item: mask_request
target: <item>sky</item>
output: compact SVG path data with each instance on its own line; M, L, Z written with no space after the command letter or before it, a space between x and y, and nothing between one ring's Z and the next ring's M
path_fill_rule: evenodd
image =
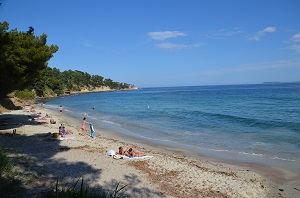
M58 45L59 49L50 60L48 66L52 68L57 67L60 71L71 70L79 70L94 75L99 75L117 82L132 84L140 88L150 87L218 85L239 84L256 84L266 82L287 82L300 81L300 0L294 0L129 0L91 0L85 1L69 0L0 0L0 22L7 21L10 29L16 29L20 31L28 31L30 26L34 28L34 34L39 36L44 33L48 35L47 45Z

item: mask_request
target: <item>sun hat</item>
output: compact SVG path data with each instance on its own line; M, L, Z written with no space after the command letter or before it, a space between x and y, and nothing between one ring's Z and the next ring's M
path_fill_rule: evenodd
M123 157L121 155L117 154L118 155L114 155L113 158L116 159L123 159Z

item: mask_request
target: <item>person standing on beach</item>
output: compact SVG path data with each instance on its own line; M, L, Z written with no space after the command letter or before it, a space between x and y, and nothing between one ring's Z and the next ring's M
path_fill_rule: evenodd
M84 117L82 123L81 130L82 128L82 135L85 135L83 134L88 135L87 132L87 130L85 130L85 125L89 123L86 121L86 117Z
M61 104L59 108L60 114L61 115L62 115L62 111L63 109Z

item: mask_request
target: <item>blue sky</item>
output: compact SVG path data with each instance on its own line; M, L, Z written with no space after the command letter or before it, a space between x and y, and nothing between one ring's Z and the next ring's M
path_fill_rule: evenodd
M1 4L0 13L0 21L7 21L10 25L10 29L16 28L20 31L27 31L29 26L33 26L35 35L48 34L47 45L54 44L59 45L59 50L49 62L49 66L58 68L62 71L70 69L100 75L118 82L125 82L140 87L204 85L239 84L253 84L272 81L288 82L293 81L300 81L300 0L294 0L147 0L92 0L86 1L72 0L0 0Z

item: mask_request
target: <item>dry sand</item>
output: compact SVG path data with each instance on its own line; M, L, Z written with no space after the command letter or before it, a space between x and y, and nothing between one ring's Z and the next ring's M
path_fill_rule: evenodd
M23 197L36 195L43 197L47 191L55 187L56 179L58 179L61 186L67 187L79 179L83 178L85 183L91 189L101 192L112 192L119 182L120 187L127 185L121 193L130 197L300 197L300 190L299 181L295 183L295 178L288 180L291 176L267 167L258 167L234 163L230 164L207 159L203 157L189 157L180 151L169 151L149 145L141 144L134 144L106 136L107 132L96 130L97 134L96 138L79 135L81 120L76 123L68 117L36 105L35 112L31 112L29 107L0 115L0 146L6 149L16 168L21 174L21 178L28 193ZM117 151L119 146L130 147L146 153L150 153L154 157L147 159L121 159L117 160L105 155L107 150L113 150ZM58 127L63 123L68 128L72 129L74 133L65 136L77 138L72 140L60 140L52 138L52 134L58 132ZM56 120L56 124L49 124L50 118L40 119L47 114ZM17 130L13 136L13 129ZM31 118L38 118L33 121Z

